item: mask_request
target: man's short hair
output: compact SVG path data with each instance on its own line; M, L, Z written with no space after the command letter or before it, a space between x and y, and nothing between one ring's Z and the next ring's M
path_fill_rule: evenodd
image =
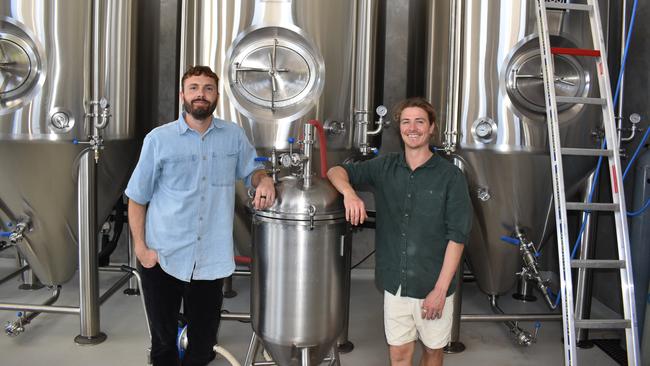
M415 107L419 108L423 110L427 113L429 121L432 125L436 123L436 115L434 107L425 99L421 97L413 97L400 101L394 108L394 121L399 123L401 118L401 114L405 108Z
M219 84L219 77L212 71L210 67L206 66L199 65L195 65L187 69L182 78L181 83L181 88L184 89L184 83L186 79L192 76L197 76L204 75L211 78L215 80L215 83L218 88Z

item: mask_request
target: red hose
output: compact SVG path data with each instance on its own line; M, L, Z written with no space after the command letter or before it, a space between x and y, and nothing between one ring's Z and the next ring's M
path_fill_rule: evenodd
M321 178L327 178L327 152L325 132L323 127L318 120L310 120L308 123L316 127L318 132L318 136L320 147Z
M243 265L250 265L252 262L252 258L247 256L235 256L235 260L236 264Z

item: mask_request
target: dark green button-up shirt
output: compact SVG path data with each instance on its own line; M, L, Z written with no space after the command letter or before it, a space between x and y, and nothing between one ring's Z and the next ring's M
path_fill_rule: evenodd
M471 205L466 181L461 171L448 161L435 154L425 163L413 171L408 167L403 152L386 155L366 161L343 165L353 186L368 184L374 188L377 214L376 219L376 279L381 287L394 295L401 285L401 295L416 298L425 298L435 285L442 267L447 246L449 240L466 245L471 225ZM456 284L454 278L449 287L447 295L454 293Z

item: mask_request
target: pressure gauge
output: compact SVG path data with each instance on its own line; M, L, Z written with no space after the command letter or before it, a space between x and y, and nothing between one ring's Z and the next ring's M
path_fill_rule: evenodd
M638 113L634 113L629 116L629 119L632 124L636 124L640 122L641 121L641 117Z
M485 143L490 142L494 139L495 133L497 127L495 122L490 118L484 117L476 120L473 124L471 130L473 136L478 140Z
M376 113L381 117L387 116L386 115L388 111L387 108L383 105L381 105L376 108Z

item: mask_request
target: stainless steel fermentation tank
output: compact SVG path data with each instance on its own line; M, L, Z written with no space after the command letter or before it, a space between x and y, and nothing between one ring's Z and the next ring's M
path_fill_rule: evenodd
M14 232L19 224L26 224L23 239L16 242L18 248L40 280L47 285L62 284L71 278L78 265L78 244L77 188L79 166L88 154L82 154L90 135L95 134L103 139L96 168L97 192L97 218L100 222L107 217L125 185L130 170L138 154L134 125L135 1L103 0L82 0L46 1L34 0L0 0L0 172L0 221L4 232ZM97 236L96 228L89 228L89 236ZM94 160L92 150L89 159Z
M311 173L311 152L300 157L306 159L297 175L290 175L280 179L276 185L277 197L276 203L268 210L256 211L253 221L253 256L251 306L252 325L255 332L263 341L265 347L279 365L306 365L319 364L326 354L337 349L336 340L344 329L348 299L348 276L351 239L345 218L345 212L341 196L328 181ZM306 125L303 145L308 152L313 145L312 125ZM334 351L331 357L338 359L338 353Z
M283 152L289 148L288 138L299 135L305 122L311 119L317 119L323 122L327 131L328 160L331 166L357 154L370 153L374 125L376 16L378 4L377 0L243 0L190 0L183 2L182 15L180 74L190 66L198 64L211 66L221 77L220 98L215 115L241 125L260 155L268 155L273 147ZM241 203L247 199L245 189L240 185L237 190L238 202L235 223L235 238L239 251L245 254L250 254L250 216ZM319 171L320 162L314 161L315 171Z
M519 248L504 243L500 237L523 233L536 244L543 243L552 231L552 199L547 131L539 51L536 33L536 19L533 1L509 0L481 1L479 0L431 1L428 46L428 95L440 112L441 143L466 171L475 213L468 254L480 288L488 294L501 294L511 289L516 279L515 273L522 269ZM596 147L600 115L597 108L566 104L558 106L563 147ZM560 96L590 97L598 89L592 61L563 55L555 57L556 94ZM553 46L591 48L587 17L579 12L549 12ZM593 167L595 160L591 158L565 158L565 179L567 186L575 189Z

